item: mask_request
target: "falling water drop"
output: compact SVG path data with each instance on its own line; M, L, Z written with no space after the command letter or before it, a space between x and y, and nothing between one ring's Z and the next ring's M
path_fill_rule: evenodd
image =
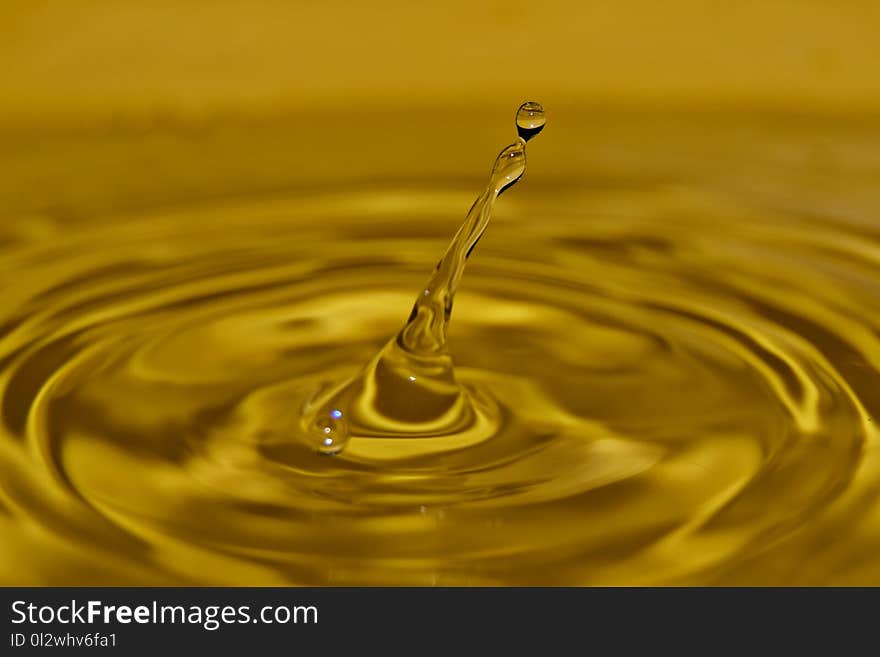
M533 101L528 101L520 106L517 111L516 118L516 125L519 136L525 141L527 141L539 133L543 128L546 122L544 110L541 104Z
M418 438L451 434L466 424L472 414L467 395L456 380L451 356L447 350L446 334L454 297L468 258L485 231L497 197L521 178L526 168L526 142L540 132L545 124L544 110L538 102L526 102L518 108L515 121L519 138L500 152L495 161L487 187L474 203L437 265L430 279L418 295L406 324L354 378L311 401L303 413L303 429L321 454L334 455L342 451L352 436Z

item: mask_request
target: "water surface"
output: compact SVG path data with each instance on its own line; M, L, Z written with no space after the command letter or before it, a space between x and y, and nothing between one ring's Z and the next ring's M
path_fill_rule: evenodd
M880 191L880 126L865 119L749 114L561 111L531 150L527 179L502 199L462 281L448 338L458 377L480 411L465 432L437 439L352 441L337 457L323 456L295 434L302 403L321 388L352 376L402 324L419 289L480 186L487 161L510 136L508 123L482 137L473 123L416 114L396 117L402 136L383 153L379 135L361 135L330 116L316 123L241 120L78 126L11 138L3 161L12 171L0 191L5 207L0 226L0 582L25 584L880 584L880 463L875 420L880 403ZM441 138L455 127L457 142Z

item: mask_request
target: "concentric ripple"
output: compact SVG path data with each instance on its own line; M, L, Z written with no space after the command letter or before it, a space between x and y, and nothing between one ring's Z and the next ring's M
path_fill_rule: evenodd
M433 439L355 441L338 457L323 457L296 432L304 403L352 373L402 324L414 294L468 201L471 189L378 188L146 212L35 239L10 233L0 256L0 501L0 579L7 583L102 584L532 584L880 583L879 465L874 417L880 404L880 240L864 228L739 196L657 184L638 187L567 187L506 199L464 278L450 332L450 349L476 414L462 433Z

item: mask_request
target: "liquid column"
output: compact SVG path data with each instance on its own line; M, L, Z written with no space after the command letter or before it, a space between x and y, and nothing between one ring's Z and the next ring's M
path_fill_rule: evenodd
M329 455L340 453L352 437L391 437L412 438L448 435L467 425L472 416L466 392L456 381L452 359L447 348L447 333L454 297L468 258L486 229L497 198L521 178L526 168L526 142L541 131L545 123L544 110L538 102L526 102L518 108L515 119L518 136L515 142L503 149L496 158L487 187L476 200L435 268L431 277L418 295L406 324L354 378L312 400L303 410L302 429L320 452Z

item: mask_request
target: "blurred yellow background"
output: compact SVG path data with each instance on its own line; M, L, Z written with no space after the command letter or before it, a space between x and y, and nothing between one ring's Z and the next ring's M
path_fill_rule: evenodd
M4 118L29 119L44 116L87 116L156 111L186 114L217 110L321 108L347 106L517 105L524 89L547 105L619 103L749 105L862 112L880 107L879 3L872 1L775 0L732 2L624 0L620 1L474 2L323 2L155 0L150 2L6 0L0 13L0 109Z
M839 3L801 0L726 3L691 0L596 2L370 2L186 1L118 2L91 0L56 2L6 0L0 10L0 201L4 214L38 213L55 217L93 217L123 209L225 195L283 192L314 183L424 180L439 175L473 184L484 177L487 159L509 140L511 112L525 99L540 100L549 111L549 127L531 156L533 185L622 171L711 171L724 165L726 182L764 164L780 175L810 175L826 181L825 169L876 161L871 115L880 109L880 47L876 38L880 4L866 0ZM858 195L847 185L849 203Z

